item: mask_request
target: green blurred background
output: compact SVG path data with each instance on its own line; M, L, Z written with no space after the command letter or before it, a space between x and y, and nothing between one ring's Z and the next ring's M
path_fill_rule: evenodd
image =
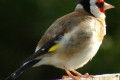
M18 68L27 57L34 53L37 43L40 39L44 32L52 23L54 21L58 18L64 15L73 11L76 5L79 0L0 0L0 80L2 80L9 75ZM114 73L119 73L120 71L120 1L118 0L105 0L109 3L113 4L116 8L108 11L106 11L107 19L106 17L107 29L107 35L106 35L103 43L99 51L92 61L91 61L86 65L82 68L77 70L83 74L87 72L91 74L95 74ZM66 74L65 71L51 66L40 66L42 67L28 69L27 71L20 76L17 80L33 80L50 79L61 78L62 74Z

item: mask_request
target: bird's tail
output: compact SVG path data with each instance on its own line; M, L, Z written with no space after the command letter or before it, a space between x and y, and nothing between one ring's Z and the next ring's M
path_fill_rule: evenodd
M15 79L26 70L34 65L41 60L32 60L30 61L25 62L20 68L19 68L9 76L4 80L6 80Z

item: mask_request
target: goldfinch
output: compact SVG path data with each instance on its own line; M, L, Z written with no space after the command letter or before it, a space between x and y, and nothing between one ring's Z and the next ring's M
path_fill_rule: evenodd
M66 15L56 20L47 30L39 42L37 46L34 54L27 59L25 61L21 67L10 75L7 79L11 78L15 79L22 73L27 69L31 67L35 67L43 65L52 65L59 68L63 69L67 72L68 76L74 78L72 79L78 80L81 75L80 73L75 70L84 66L84 65L94 57L98 50L102 42L105 35L106 35L105 10L107 10L115 7L105 2L103 1L105 0L80 0L75 9L73 12ZM73 76L70 72L71 71L77 75L78 76Z

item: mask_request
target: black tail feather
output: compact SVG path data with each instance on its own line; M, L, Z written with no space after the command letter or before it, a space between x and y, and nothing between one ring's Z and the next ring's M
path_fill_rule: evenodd
M41 60L30 60L32 61L28 61L26 62L18 69L5 79L6 80L8 80L15 79L19 76L26 70L31 67L35 64Z

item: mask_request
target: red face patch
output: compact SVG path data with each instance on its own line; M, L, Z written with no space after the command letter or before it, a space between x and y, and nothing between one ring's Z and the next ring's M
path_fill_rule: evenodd
M104 0L97 0L96 3L104 3Z
M97 6L102 13L105 13L104 8L104 0L97 0L96 3Z

